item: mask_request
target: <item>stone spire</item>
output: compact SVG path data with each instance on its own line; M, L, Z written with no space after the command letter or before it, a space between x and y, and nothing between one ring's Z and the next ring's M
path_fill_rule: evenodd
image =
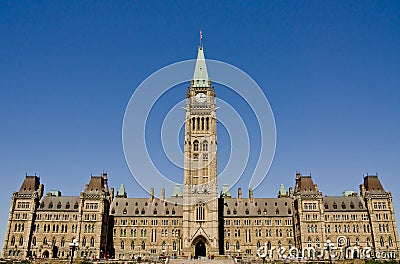
M209 85L209 80L204 53L204 48L201 46L199 46L198 51L194 73L192 83L194 88L195 87L208 87Z

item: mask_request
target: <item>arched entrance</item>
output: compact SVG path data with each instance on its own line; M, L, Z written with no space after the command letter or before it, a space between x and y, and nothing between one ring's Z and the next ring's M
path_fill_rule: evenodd
M43 252L42 257L45 258L49 258L49 250L48 252L47 250Z
M206 255L206 248L205 243L201 240L199 240L195 245L195 257L205 257Z

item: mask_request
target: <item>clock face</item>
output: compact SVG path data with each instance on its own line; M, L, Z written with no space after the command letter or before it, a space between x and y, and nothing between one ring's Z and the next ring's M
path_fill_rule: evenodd
M196 102L202 103L206 101L206 95L203 93L200 93L196 94L195 98Z

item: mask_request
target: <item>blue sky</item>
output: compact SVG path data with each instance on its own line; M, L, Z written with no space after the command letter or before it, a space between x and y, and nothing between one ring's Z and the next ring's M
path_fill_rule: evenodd
M322 192L328 195L340 195L345 188L357 190L364 174L378 174L385 188L392 191L397 215L400 204L400 184L396 177L400 169L400 15L400 2L396 1L258 1L177 1L173 2L89 1L1 1L0 6L0 125L0 163L2 183L0 187L0 238L4 237L12 191L18 191L26 173L40 175L47 191L59 188L64 195L79 195L92 174L98 175L104 171L108 171L110 185L117 187L124 182L129 196L147 195L132 179L124 158L121 139L122 123L126 106L136 87L153 72L174 62L196 58L199 33L202 28L206 58L224 61L243 69L259 84L268 98L276 120L277 138L276 155L267 178L255 191L255 195L261 197L275 197L280 183L293 187L295 171L312 175ZM181 92L176 89L171 92L183 100L187 88L183 87ZM229 144L223 135L228 135L221 129L220 141ZM220 90L220 95L229 101L230 94Z

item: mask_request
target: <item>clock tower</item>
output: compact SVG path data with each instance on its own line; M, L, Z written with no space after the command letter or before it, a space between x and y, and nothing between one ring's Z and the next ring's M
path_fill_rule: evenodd
M185 254L195 256L205 256L218 254L218 202L217 163L216 105L214 88L208 76L203 46L199 46L198 53L193 77L187 91L186 98L186 112L185 127L184 150L184 185L183 226L183 250Z

